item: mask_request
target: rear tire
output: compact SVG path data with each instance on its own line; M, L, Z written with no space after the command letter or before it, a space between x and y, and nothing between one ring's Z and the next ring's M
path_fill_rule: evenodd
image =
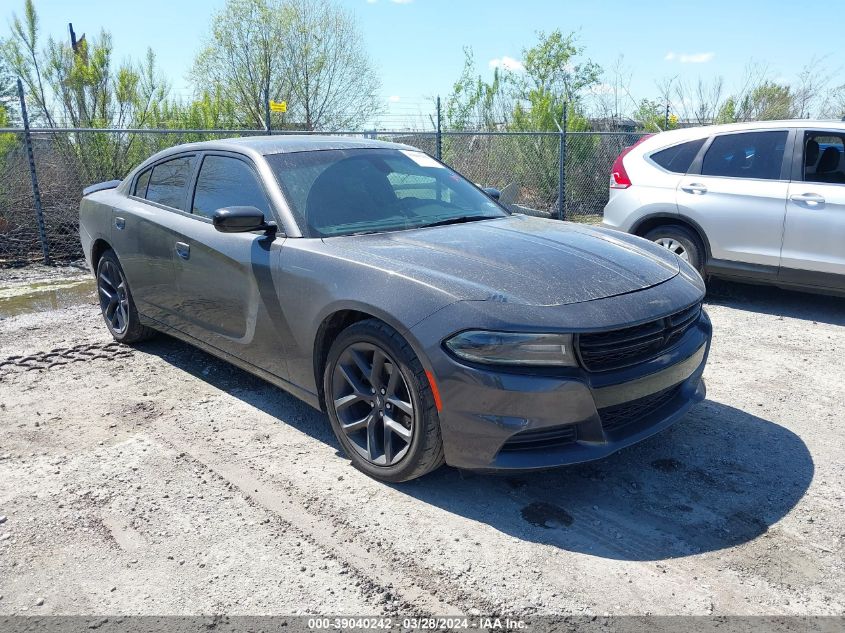
M155 331L141 324L137 310L124 272L114 251L109 249L102 254L97 265L97 290L102 314L108 328L114 339L120 343L129 344L140 342L155 335Z
M354 324L341 332L331 346L323 376L323 388L326 407L334 433L354 466L368 475L381 481L397 483L414 479L434 470L445 463L437 409L427 376L419 360L406 340L391 327L380 321L369 319Z
M704 249L698 236L685 227L677 225L663 225L649 231L644 237L671 251L692 265L699 273L703 274L704 262Z

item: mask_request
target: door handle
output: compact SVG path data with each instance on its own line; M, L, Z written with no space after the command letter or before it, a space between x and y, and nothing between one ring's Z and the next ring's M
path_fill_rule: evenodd
M123 230L125 227L125 219L121 217L115 217L114 220L114 224L115 228L119 230Z
M707 187L701 184L697 183L691 183L681 187L682 190L688 193L696 195L702 195L707 192Z
M825 198L819 194L813 193L805 193L803 194L794 194L790 196L790 200L797 203L802 203L810 207L815 207L823 205L825 202Z
M185 260L189 259L190 255L190 248L189 244L182 242L177 242L175 245L175 251L179 257Z

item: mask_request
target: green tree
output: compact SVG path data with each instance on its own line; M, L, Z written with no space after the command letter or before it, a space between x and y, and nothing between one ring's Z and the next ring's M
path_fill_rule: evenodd
M447 129L460 131L472 129L493 130L503 129L514 132L557 132L563 124L565 110L567 131L584 131L590 129L586 113L585 97L600 80L601 67L583 56L584 49L578 45L575 35L556 30L548 34L539 31L536 44L522 51L522 66L495 70L492 82L488 82L477 74L471 49L466 49L463 69L448 98L446 108ZM471 147L465 147L463 137L449 138L443 143L446 160L454 160L460 155L462 163L457 166L477 181L504 186L510 182L492 182L483 167L500 160L503 153L511 157L512 173L509 177L522 186L522 201L540 208L554 207L559 193L559 138L555 135L540 136L527 134L496 140L486 136L474 139ZM578 187L580 158L590 155L598 141L595 137L570 137L568 163L574 166L567 179L573 189Z
M155 105L165 100L168 92L167 83L157 74L154 54L150 49L144 62L137 64L129 61L118 64L114 63L112 37L104 30L96 37L80 40L75 49L68 43L48 37L45 45L41 44L38 15L32 0L25 0L23 17L12 16L11 35L0 43L0 57L22 80L32 123L52 128L67 126L93 128L119 127L140 128L156 123L151 117ZM57 133L52 136L52 148L62 157L55 162L63 161L76 169L82 183L101 179L122 176L139 158L138 152L132 150L137 136L91 132L74 135Z
M588 59L583 58L584 48L578 45L575 33L563 34L559 29L548 34L538 31L538 41L536 45L523 51L524 73L510 73L509 77L520 98L529 101L548 99L576 104L580 103L588 90L599 83L602 71L600 66Z
M737 120L737 112L736 99L732 96L727 98L720 108L714 121L714 123L721 124L736 122Z
M462 131L477 129L494 130L507 121L513 105L509 96L505 92L501 74L498 68L494 69L494 76L492 82L486 82L477 74L472 48L464 47L464 65L460 76L453 86L452 90L446 100L445 115L445 126L446 130Z
M670 115L667 123L666 108L665 104L658 101L643 99L631 116L639 125L643 131L654 133L677 128L678 126L678 118Z
M794 95L790 86L769 81L765 81L753 89L740 101L737 111L737 119L743 121L770 120L788 119L793 117L795 110Z
M361 35L353 15L328 0L228 0L224 8L213 16L207 43L196 57L191 74L196 89L233 100L240 114L240 122L251 127L264 127L266 99L288 102L288 113L272 115L274 127L296 127L310 130L360 127L379 111L379 81L365 51Z
M17 101L17 92L14 78L12 72L4 58L0 55L0 116L5 116L6 126L11 125L16 118L17 110L16 99Z
M558 131L563 123L566 110L566 131L571 132L589 131L589 122L586 116L585 97L589 90L600 82L601 67L583 56L584 49L578 45L574 34L565 35L558 29L549 34L538 32L538 41L534 46L523 51L524 72L509 72L507 78L514 96L513 114L508 128L512 131ZM553 136L537 137L526 136L512 139L512 152L519 157L517 173L520 180L528 190L528 197L536 204L557 208L559 195L559 139ZM591 136L570 136L567 145L567 199L580 199L584 182L590 182L590 175L585 179L584 169L590 170L590 159L598 148L599 138Z

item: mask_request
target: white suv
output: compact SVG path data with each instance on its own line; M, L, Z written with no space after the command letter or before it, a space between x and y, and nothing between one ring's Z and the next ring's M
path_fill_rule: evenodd
M610 179L610 198L604 210L603 226L646 237L676 252L704 274L825 292L845 293L845 122L796 120L736 124L675 130L645 137L622 153L614 163Z

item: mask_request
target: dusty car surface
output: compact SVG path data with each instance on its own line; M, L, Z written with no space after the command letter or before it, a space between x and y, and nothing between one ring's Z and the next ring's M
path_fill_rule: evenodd
M695 270L670 251L641 238L610 230L510 214L486 193L430 156L402 144L328 137L273 136L223 140L177 146L152 156L123 179L87 189L80 208L80 234L87 261L96 274L100 303L107 326L117 341L135 344L158 330L180 338L263 378L327 413L337 438L356 467L385 481L405 481L444 464L479 470L544 468L599 458L649 436L677 421L705 393L701 378L709 349L711 326L701 306L705 286Z

